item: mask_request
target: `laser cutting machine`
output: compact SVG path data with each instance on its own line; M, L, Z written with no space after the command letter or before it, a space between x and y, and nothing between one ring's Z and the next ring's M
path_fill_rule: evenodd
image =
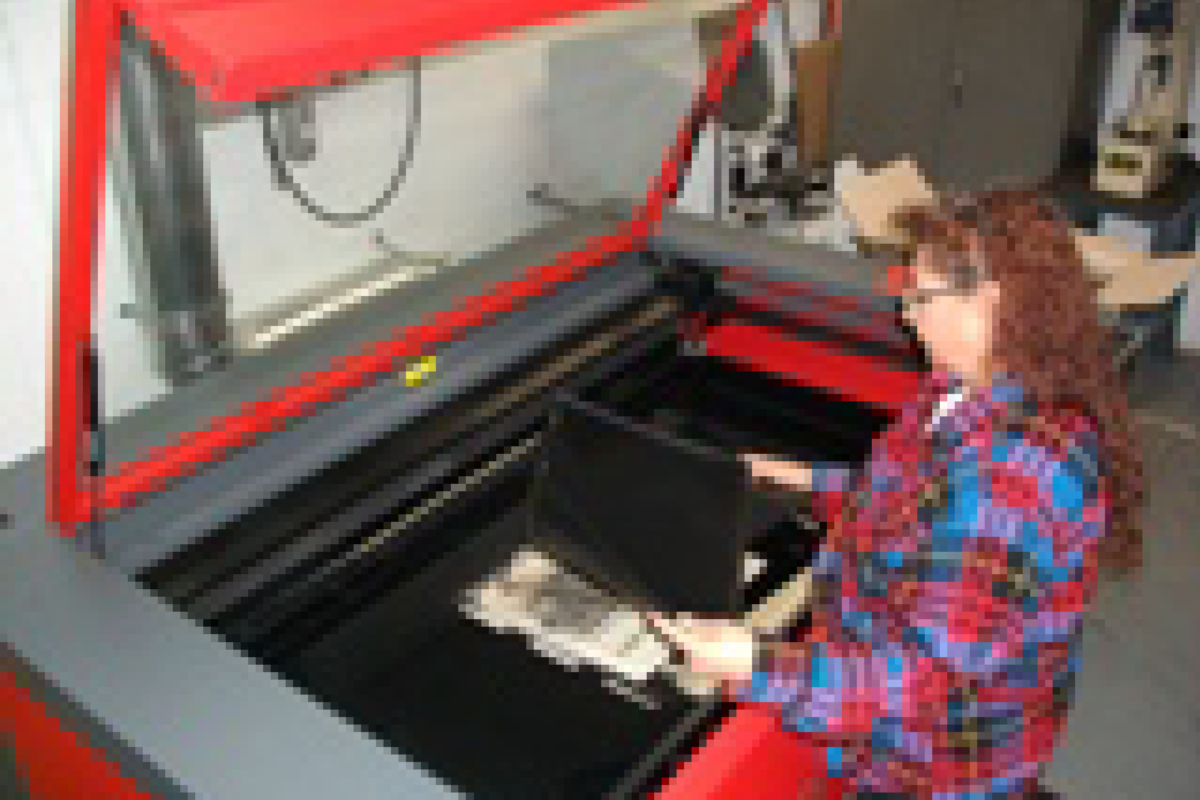
M737 707L696 677L677 671L651 693L628 657L619 609L561 614L565 596L587 599L588 589L524 546L523 527L556 396L565 390L598 408L706 447L856 463L924 369L888 302L871 294L880 263L725 225L677 202L697 181L702 131L771 3L745 2L714 61L702 62L693 21L726 3L541 0L463 2L99 0L76 3L74 76L64 157L52 434L46 450L0 473L0 726L35 797L356 798L758 798L794 798L802 786L826 796L822 765L768 710ZM511 85L478 85L478 149L447 152L430 111L440 79L487 81L504 58L527 64L543 122L534 156L547 155L546 173L508 186L444 185L432 178L465 161L482 169L521 148L498 133L519 104ZM745 551L743 613L758 628L804 636L807 566L823 530L814 514L756 495ZM110 88L116 89L113 169L136 246L130 301L93 308ZM399 154L381 193L364 205L336 192L359 150L387 148ZM422 130L370 134L320 125L331 103L379 103ZM118 353L145 346L145 397L109 412ZM499 632L485 599L558 613L513 618L526 635ZM634 102L585 92L587 73L643 89ZM493 225L422 223L439 203ZM431 234L402 240L389 218ZM317 179L340 140L344 160ZM613 148L579 145L591 133Z

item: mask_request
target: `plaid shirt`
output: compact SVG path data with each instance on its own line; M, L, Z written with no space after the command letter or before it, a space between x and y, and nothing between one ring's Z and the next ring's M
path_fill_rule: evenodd
M936 402L963 385L938 372L876 443L861 473L834 465L814 465L814 496L832 524L846 534L826 542L815 563L812 634L802 643L770 642L761 646L752 680L728 689L738 701L774 704L781 709L785 728L810 735L825 750L830 776L846 777L854 792L937 799L1019 797L1050 757L1072 697L1083 616L1095 594L1099 539L1107 528L1108 498L1096 476L1100 440L1088 416L1062 408L1040 413L1061 436L1039 435L1044 426L1016 427L1003 423L1024 408L1021 388L1007 381L965 392L962 400L934 422ZM940 473L932 491L915 492L925 501L912 511L914 489ZM878 532L885 519L904 521L884 537Z

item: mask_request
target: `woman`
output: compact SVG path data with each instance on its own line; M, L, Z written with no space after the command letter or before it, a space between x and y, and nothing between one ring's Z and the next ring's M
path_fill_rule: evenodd
M934 366L926 385L875 444L861 474L830 464L795 464L748 455L751 474L813 494L828 516L830 533L814 565L813 631L804 642L760 641L735 623L717 620L654 618L699 670L719 676L737 700L776 705L786 728L809 735L825 752L830 775L845 777L857 797L970 798L1020 797L1032 791L1041 768L1050 759L1072 696L1083 617L1093 601L1100 567L1127 573L1139 564L1140 465L1095 293L1069 227L1033 192L997 190L905 210L896 216L914 254L897 290L907 319L923 343Z

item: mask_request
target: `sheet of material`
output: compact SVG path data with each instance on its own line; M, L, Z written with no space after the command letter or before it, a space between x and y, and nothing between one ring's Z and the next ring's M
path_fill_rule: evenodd
M754 632L765 635L776 634L783 631L796 621L808 608L811 602L812 582L812 568L809 567L796 575L775 592L757 605L742 618L742 623ZM694 697L704 697L713 694L719 687L719 682L681 668L675 671L674 679L679 689Z
M527 638L530 646L569 669L581 663L596 666L635 684L660 671L670 673L678 688L695 697L707 697L719 687L712 679L669 664L669 652L650 633L645 621L630 607L608 600L607 596L567 572L552 559L533 549L522 549L498 572L471 589L463 601L462 610L467 616L501 634L519 633ZM809 606L812 578L811 568L801 571L743 617L743 624L759 634L777 634L791 625ZM766 567L759 558L745 563L749 576Z
M529 645L564 668L573 669L582 664L598 667L609 677L618 676L624 681L641 684L668 664L671 651L653 635L649 626L636 609L609 596L550 557L533 548L522 548L496 572L469 590L461 605L463 613L498 634L522 633Z

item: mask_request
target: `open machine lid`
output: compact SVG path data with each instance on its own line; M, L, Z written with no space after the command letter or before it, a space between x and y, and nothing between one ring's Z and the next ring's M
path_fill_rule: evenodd
M389 0L206 0L125 0L123 5L144 36L160 44L200 93L214 101L251 101L284 87L323 85L347 73L373 69L397 59L428 55L447 50L478 52L482 47L530 31L540 38L573 38L607 28L699 13L734 5L720 0L559 0L457 0L451 3L396 3Z
M77 10L69 129L65 142L56 311L55 371L50 442L50 518L69 536L85 522L136 504L144 497L384 378L420 380L441 348L563 288L639 246L675 198L702 129L771 1L751 0L742 6L717 58L693 70L654 41L641 39L620 15L650 8L664 32L724 3L681 0L645 5L625 0L464 0L454 3L396 3L389 0L126 0L121 4L92 3ZM329 356L319 365L306 364L251 397L186 381L186 390L216 399L193 425L182 429L146 414L158 440L108 464L101 477L89 478L85 453L90 373L87 355L98 340L101 365L140 347L129 319L185 349L219 329L271 341L281 323L262 319L282 311L244 300L226 285L193 273L149 279L161 300L199 295L224 302L219 314L207 307L149 309L142 303L120 302L120 292L137 289L97 270L96 231L103 220L108 230L104 255L113 262L116 212L142 227L131 263L188 263L236 262L238 253L257 264L294 265L308 256L355 250L364 235L390 256L438 272L437 245L398 246L377 228L342 226L357 233L310 246L290 239L274 253L248 246L275 214L266 204L247 201L248 183L218 189L213 170L290 189L290 214L306 219L296 177L307 165L286 135L304 109L263 104L321 94L323 86L357 83L379 98L414 109L411 80L389 94L388 78L402 82L417 56L429 56L429 74L439 69L467 69L451 47L484 39L491 46L468 48L478 63L517 56L505 46L520 28L526 40L543 37L547 63L583 40L561 31L590 24L624 43L620 58L629 64L656 63L652 78L674 120L654 156L662 163L648 170L621 213L595 212L602 222L570 249L498 276L476 275L466 291L432 287L420 314L391 320L380 335ZM371 276L343 263L317 280L324 305L414 279L375 262ZM109 126L117 130L107 221L100 212ZM477 238L473 255L529 231L516 225ZM296 276L281 266L252 280L261 296ZM295 288L282 294L294 317L304 318L313 299ZM253 166L238 160L246 136L263 136ZM163 149L192 172L162 175ZM207 209L215 235L208 245L194 234ZM414 188L401 213L420 218L422 193ZM253 368L242 367L242 377L224 378L228 389L246 389ZM356 154L353 137L343 140L342 158L353 162ZM478 104L495 103L500 92L481 87ZM121 98L110 112L106 91L119 82ZM582 47L581 65L605 49ZM265 132L236 120L263 117ZM150 164L130 164L137 144ZM147 130L158 130L155 141L136 141ZM209 363L202 347L192 365ZM628 142L613 140L615 159ZM106 365L107 378L127 378ZM131 212L119 195L135 198ZM469 188L444 186L442 195ZM156 403L138 396L131 406Z

